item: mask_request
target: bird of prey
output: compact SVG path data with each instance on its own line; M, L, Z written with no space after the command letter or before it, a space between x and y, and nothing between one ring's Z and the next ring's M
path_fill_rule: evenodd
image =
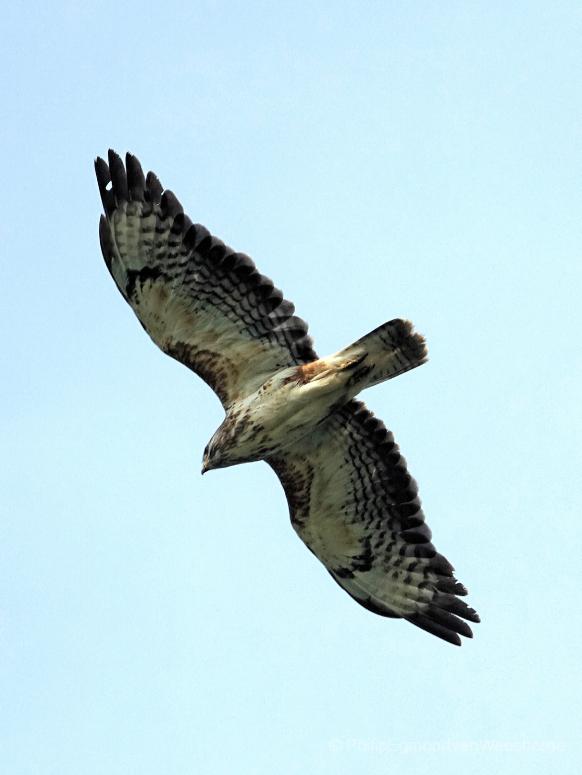
M424 340L405 319L391 320L335 354L321 359L316 355L304 321L294 315L294 307L246 255L235 252L200 225L191 223L173 192L164 189L152 171L145 176L136 157L127 153L125 163L111 150L107 162L99 157L94 164L105 214L101 216L99 232L103 258L117 286L152 340L165 352L199 375L218 394L226 416L204 450L203 471L264 459L278 475L286 494L293 528L341 587L363 607L385 617L402 618L452 644L461 645L460 635L473 637L467 621L479 622L477 613L459 598L468 592L453 576L453 566L436 551L419 500L417 488L390 430L355 398L360 391L423 364L427 358Z

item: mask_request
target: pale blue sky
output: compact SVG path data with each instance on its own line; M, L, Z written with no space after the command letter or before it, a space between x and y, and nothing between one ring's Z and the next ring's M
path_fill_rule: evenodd
M0 770L8 775L113 775L421 773L566 773L579 771L581 436L580 285L582 7L576 2L473 2L167 3L15 3L2 8L2 201L0 531ZM417 480L437 547L452 560L483 620L474 640L454 648L403 622L375 617L349 599L293 534L280 484L264 463L199 475L202 449L221 419L220 404L206 386L153 347L113 285L100 256L97 233L100 205L91 162L110 147L133 151L180 197L191 217L255 260L308 319L320 353L333 352L389 318L408 316L428 338L430 364L369 392L364 397L394 432Z

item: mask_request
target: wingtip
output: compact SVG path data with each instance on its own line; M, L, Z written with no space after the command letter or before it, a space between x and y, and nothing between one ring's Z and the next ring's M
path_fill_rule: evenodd
M117 162L121 162L121 158L117 152L114 149L110 148L108 150L108 157L110 165L113 163Z
M457 609L454 614L449 610L435 606L429 606L425 611L419 611L409 616L405 617L410 623L454 645L461 645L461 640L460 636L467 638L473 638L473 631L464 619L467 613L462 613Z
M109 178L109 168L107 163L101 156L97 156L94 161L94 165L98 180L100 177Z
M126 154L126 162L125 164L127 177L129 196L134 201L143 201L146 184L144 173L140 163L137 157L128 151Z
M106 161L100 157L97 157L94 164L96 177L103 206L106 214L110 215L115 206L115 199L113 191L111 189L111 174L110 169Z
M146 188L149 199L152 203L159 203L164 189L157 175L151 171L148 171L146 178Z

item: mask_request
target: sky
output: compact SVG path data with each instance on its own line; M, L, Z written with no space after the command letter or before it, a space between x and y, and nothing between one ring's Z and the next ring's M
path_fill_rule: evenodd
M2 146L0 356L0 770L11 775L116 775L421 773L575 773L582 763L579 718L580 679L581 323L582 8L578 2L202 2L128 3L12 3L3 8L1 142ZM472 640L457 649L406 623L374 616L347 597L291 530L284 493L269 466L257 463L200 475L202 450L223 417L219 402L203 382L154 347L113 285L100 256L97 228L101 205L91 163L110 148L135 153L181 200L190 216L255 261L295 303L322 354L334 352L388 319L406 316L428 338L429 364L366 392L364 399L394 432L418 485L435 544L453 563L482 619Z

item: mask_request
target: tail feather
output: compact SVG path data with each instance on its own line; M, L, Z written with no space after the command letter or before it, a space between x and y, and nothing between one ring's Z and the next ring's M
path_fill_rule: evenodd
M349 367L354 369L353 380L365 382L362 387L369 387L399 375L426 362L428 358L424 337L414 331L411 321L396 319L383 324L338 353L334 357L346 363Z

